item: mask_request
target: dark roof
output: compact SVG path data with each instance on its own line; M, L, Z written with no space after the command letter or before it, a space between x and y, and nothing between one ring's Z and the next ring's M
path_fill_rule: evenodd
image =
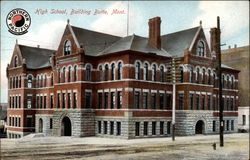
M121 37L116 36L98 32L93 31L81 28L75 27L76 26L71 26L74 33L80 45L83 45L84 50L86 55L90 55L94 56L101 52L102 51L107 48L112 44L120 39Z
M199 28L200 27L196 27L190 29L184 30L177 32L168 34L161 36L161 44L162 48L166 50L167 52L173 56L175 56L179 57L184 56L184 50L189 48Z
M36 69L48 67L50 66L50 60L49 60L52 55L55 51L56 50L51 50L42 48L26 46L22 45L19 45L20 50L23 58L25 59L26 67L29 69Z
M160 55L169 57L172 55L169 55L166 51L158 49L155 48L150 45L149 46L148 40L147 38L138 36L136 35L133 35L129 36L122 38L100 53L99 55L103 55L105 54L117 52L126 50L137 51L147 53L155 53L158 55Z

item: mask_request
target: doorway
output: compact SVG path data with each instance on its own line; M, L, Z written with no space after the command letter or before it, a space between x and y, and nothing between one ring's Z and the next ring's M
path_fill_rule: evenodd
M61 127L61 136L71 136L71 129L72 131L71 126L71 122L69 118L68 117L64 117L62 120Z
M196 123L195 130L195 134L204 134L204 127L205 129L204 122L201 120L200 120Z

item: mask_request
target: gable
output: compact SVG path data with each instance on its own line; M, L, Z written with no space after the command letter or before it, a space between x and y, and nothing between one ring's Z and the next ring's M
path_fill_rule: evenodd
M23 58L21 54L20 49L18 44L16 44L14 48L14 49L11 59L10 64L10 68L16 67L15 66L15 57L17 57L18 61L18 66L17 67L23 66L22 65L23 62L22 61Z

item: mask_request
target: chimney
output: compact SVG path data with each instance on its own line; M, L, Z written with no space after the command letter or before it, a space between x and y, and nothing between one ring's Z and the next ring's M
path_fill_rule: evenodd
M37 48L40 48L40 45L37 45Z
M238 45L234 44L234 48L237 48L237 46Z
M148 20L150 21L148 23L149 27L149 38L148 40L149 44L158 49L161 49L161 37L160 37L161 35L160 30L161 18L159 17L155 17Z
M229 44L228 49L231 49L231 46Z

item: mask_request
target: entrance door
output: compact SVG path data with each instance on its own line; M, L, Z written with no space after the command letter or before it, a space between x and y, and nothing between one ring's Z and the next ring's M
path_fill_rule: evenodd
M43 121L40 117L39 122L39 132L42 133L43 131Z
M61 124L61 136L71 136L71 122L69 118L68 117L64 117Z
M195 130L195 134L203 134L204 132L204 122L201 120L200 120L196 123Z

